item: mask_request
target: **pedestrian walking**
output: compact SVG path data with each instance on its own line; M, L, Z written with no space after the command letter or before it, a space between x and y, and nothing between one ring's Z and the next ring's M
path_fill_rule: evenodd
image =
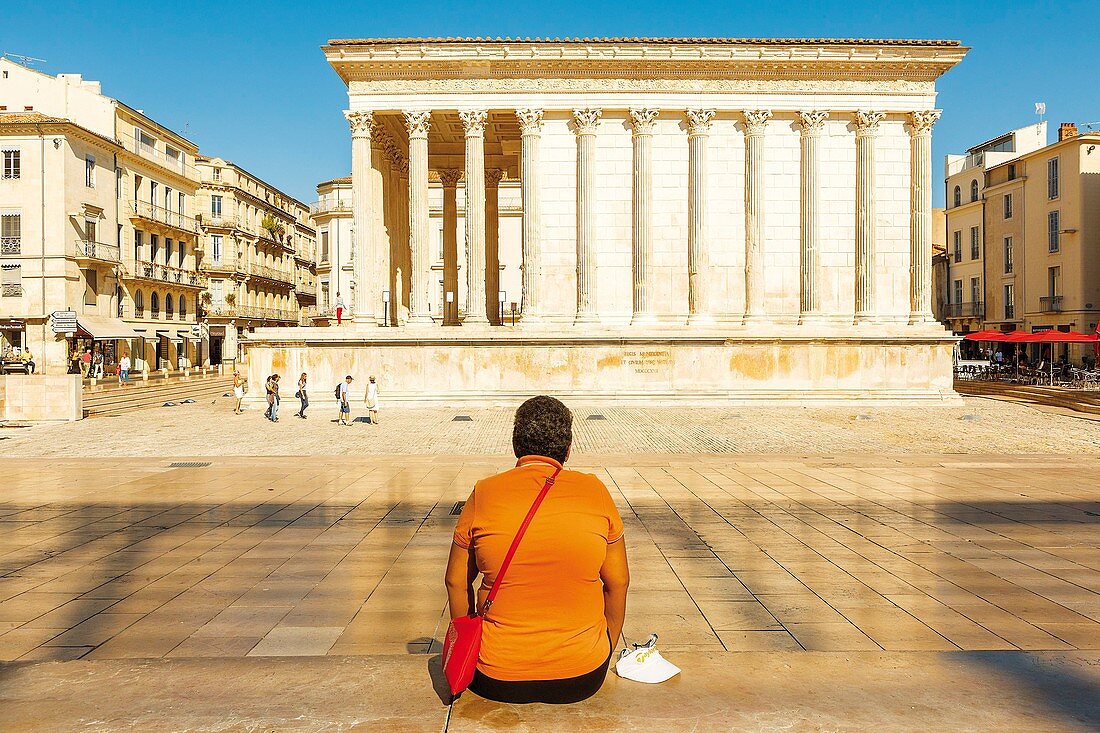
M93 377L97 379L103 378L104 374L104 358L102 353L97 351L93 358Z
M371 375L369 379L366 396L366 404L368 411L368 421L372 424L378 424L378 412L379 408L378 399L378 387L375 376Z
M350 409L349 390L354 377L347 375L344 381L338 384L335 393L339 403L338 425L350 425Z
M243 413L242 403L245 392L245 381L238 370L234 370L233 377L233 392L236 402L234 410L235 415Z
M119 361L118 368L118 374L119 384L124 384L129 382L129 372L131 368L131 361L128 355L123 355Z
M300 410L296 414L299 418L306 419L305 412L309 405L307 390L307 375L304 371L301 375L297 385L297 391L295 395L300 401Z
M87 378L92 376L92 356L91 349L86 349L81 357L81 371L82 377Z
M343 313L345 309L345 305L340 292L336 292L335 310L338 326L341 325Z
M280 375L274 374L269 377L266 384L267 396L269 408L265 416L273 422L278 422L278 410L280 402L279 387L279 383Z

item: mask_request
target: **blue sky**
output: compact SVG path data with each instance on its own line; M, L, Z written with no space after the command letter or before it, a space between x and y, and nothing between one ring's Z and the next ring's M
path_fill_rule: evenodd
M350 137L341 112L346 106L346 90L318 49L328 38L376 36L728 36L951 38L973 48L963 63L940 79L938 105L945 110L933 136L937 205L942 205L942 159L1005 130L1035 122L1033 102L1045 100L1052 132L1060 121L1100 122L1100 94L1090 71L1099 53L1094 14L1085 2L868 2L823 0L802 8L791 2L657 2L652 0L494 3L471 0L447 2L219 2L143 3L6 0L0 20L0 51L46 59L35 67L49 73L72 72L103 82L103 90L196 141L204 153L224 156L306 202L314 200L316 182L350 172Z

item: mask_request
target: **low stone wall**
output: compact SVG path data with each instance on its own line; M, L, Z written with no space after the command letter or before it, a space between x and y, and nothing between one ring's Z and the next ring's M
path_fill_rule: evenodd
M441 404L511 404L542 392L579 401L628 404L735 404L778 400L819 404L857 399L893 404L909 402L955 402L958 398L952 388L951 353L953 338L941 330L907 334L863 336L855 332L810 337L786 334L742 336L681 330L656 335L618 332L572 337L567 332L519 333L497 329L481 333L456 329L417 331L413 329L305 329L258 331L247 344L250 401L264 400L264 381L270 373L282 374L282 398L292 398L299 374L309 373L311 401L326 401L346 374L353 374L352 399L362 402L369 375L377 375L382 402Z
M0 421L73 421L82 419L83 397L80 375L37 375L0 375Z

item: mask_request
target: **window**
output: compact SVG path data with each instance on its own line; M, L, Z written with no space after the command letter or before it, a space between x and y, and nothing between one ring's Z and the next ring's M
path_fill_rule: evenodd
M210 283L211 297L212 303L219 304L223 303L223 280L211 280Z
M97 223L95 220L87 219L85 221L85 241L94 242L98 241L97 236Z
M133 199L136 201L140 200L140 194L143 178L142 180L142 176L135 174L134 179Z
M2 151L2 168L0 168L0 176L4 179L16 179L20 178L21 172L21 150L12 148L7 148Z
M960 278L960 280L955 280L953 284L954 286L954 297L953 301L955 304L959 304L962 302L963 294L963 282Z
M976 179L971 181L970 188L970 201L974 202L978 201L979 189L978 181Z
M222 214L222 196L218 195L211 195L211 216L216 219L221 218Z
M155 152L156 139L135 126L135 137L140 151L148 155L153 155Z
M167 319L172 319L174 316L174 305L173 296L169 293L165 298L165 313Z
M135 317L141 318L144 317L144 293L139 289L135 294L134 299L135 313Z
M169 238L165 238L165 264L170 266L172 262L173 252L173 240Z
M211 240L211 249L214 262L220 263L222 259L222 244L223 240L222 235L212 235Z
M0 255L21 255L21 211L14 209L0 209Z
M1011 219L1013 215L1013 207L1012 194L1010 193L1003 196L1003 219Z
M1048 213L1048 244L1049 252L1058 252L1060 249L1060 220L1059 211L1052 211Z
M329 231L323 230L321 233L321 255L320 262L328 262L329 258Z
M186 319L187 313L186 299L185 296L181 295L178 302L178 314L180 319L182 320Z
M159 239L158 235L152 234L150 236L150 251L149 262L156 262L159 255Z
M1015 318L1014 295L1014 284L1004 284L1004 318L1007 320L1011 320Z
M957 207L961 205L961 189L959 186L955 186L953 193L953 206Z
M972 277L970 280L970 291L971 303L976 304L982 302L982 297L980 283L980 278L976 277Z
M123 175L123 171L119 168L115 168L116 178L116 199L121 201L124 186Z
M21 278L21 264L3 264L0 273L0 296L7 297L20 297L23 293Z
M1014 164L1009 164L1007 171L1007 177L1009 181L1015 180L1017 176L1016 165Z
M1060 267L1058 266L1048 268L1048 295L1052 298L1054 298L1061 295L1061 288Z
M85 162L86 163L85 170L85 183L86 187L93 188L95 187L95 168L96 164L94 156L90 155L86 155Z
M186 214L185 207L186 198L184 192L178 192L178 205L177 210L179 214L184 215Z
M183 240L178 240L177 245L178 255L177 253L178 262L177 266L181 269L183 268L186 255L186 244Z
M152 318L158 318L159 316L160 306L159 295L155 292L153 292L150 297L150 309Z
M970 227L970 256L972 260L979 259L981 252L979 232L979 227Z
M1004 249L1004 274L1011 274L1014 272L1013 255L1013 240L1011 236L1004 237L1003 245Z
M167 160L169 164L177 168L182 168L181 161L181 155L180 151L170 146L166 146L165 151Z
M95 269L89 269L84 272L86 285L84 303L85 305L94 306L97 304L97 273Z
M213 181L222 181L222 169L219 167L215 167L213 170Z
M1048 199L1054 199L1059 197L1059 158L1055 157L1047 161L1048 189Z
M173 204L173 195L172 197L173 190L169 187L166 186L164 192L164 209L171 212Z
M157 192L158 184L154 181L150 181L150 196L149 200L151 205L155 207L157 204Z
M134 229L134 257L136 261L141 261L143 258L144 238L144 234L142 231Z
M962 258L961 241L961 231L955 231L953 234L953 260L957 263L961 262Z

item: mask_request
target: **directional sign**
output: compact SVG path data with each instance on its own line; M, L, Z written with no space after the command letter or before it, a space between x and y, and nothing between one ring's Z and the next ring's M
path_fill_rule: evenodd
M51 327L55 334L60 333L68 334L77 332L77 315L75 311L55 311L50 315Z

